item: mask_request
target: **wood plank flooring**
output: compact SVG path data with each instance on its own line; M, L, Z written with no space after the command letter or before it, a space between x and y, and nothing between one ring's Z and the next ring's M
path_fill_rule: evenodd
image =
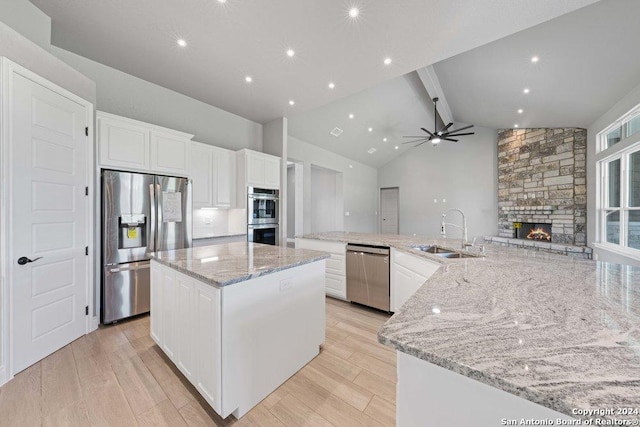
M238 421L232 416L222 420L208 405L149 337L149 316L140 317L98 330L77 340L22 372L0 389L0 426L237 426L395 426L396 366L395 352L377 342L376 333L389 315L327 297L326 340L318 356Z

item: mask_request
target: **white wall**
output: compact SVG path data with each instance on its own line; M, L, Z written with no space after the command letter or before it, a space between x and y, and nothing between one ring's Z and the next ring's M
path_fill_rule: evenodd
M334 231L343 229L342 210L343 203L342 194L342 179L341 174L335 171L311 165L311 232L314 233Z
M497 235L497 131L475 126L475 135L462 137L458 143L442 143L436 147L425 144L419 147L410 149L378 170L378 187L399 187L400 234L415 234L433 236L439 236L443 212L450 208L458 208L463 210L467 217L469 240L476 236ZM461 224L460 214L451 213L446 221ZM460 237L460 232L451 226L447 231L449 236ZM438 203L434 203L434 199L438 199Z
M97 110L104 111L185 132L195 135L193 140L233 150L247 148L262 151L262 125L168 89L59 48L52 46L51 50L53 54L94 80L97 86Z
M344 216L344 231L361 232L377 232L377 212L378 208L377 179L378 172L375 168L359 163L298 139L289 135L287 152L289 159L303 163L304 167L303 174L304 187L303 192L303 218L304 224L303 228L305 234L311 232L311 198L315 196L311 192L311 164L342 173L343 203L344 212L349 212L349 216Z
M34 43L46 50L50 50L51 34L51 18L27 0L0 0L0 20L27 38Z
M95 105L96 99L96 87L93 81L52 55L49 51L38 45L3 22L0 22L0 56L4 56L35 73ZM1 11L0 20L8 19L11 15L5 15L5 10ZM34 22L40 22L39 18Z
M587 128L587 241L589 246L597 241L596 228L597 215L596 206L597 195L596 192L596 184L598 181L596 174L596 159L597 143L596 138L598 133L611 124L640 103L640 85L638 85ZM640 266L640 261L599 248L594 247L594 255L598 260L621 264Z

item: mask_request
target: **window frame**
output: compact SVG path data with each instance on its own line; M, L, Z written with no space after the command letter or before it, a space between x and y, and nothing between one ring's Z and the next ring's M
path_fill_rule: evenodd
M596 172L599 178L599 185L597 189L598 203L597 209L598 225L596 232L599 245L616 252L635 258L640 260L640 248L628 247L628 217L630 211L640 211L640 207L630 207L630 185L631 179L629 165L632 153L640 153L640 131L635 134L620 141L625 143L613 150L619 143L615 144L606 150L613 151L608 155L598 160L596 166ZM620 207L609 207L609 163L620 159ZM607 240L607 216L616 211L619 212L619 243L612 243ZM601 132L598 136L601 147L606 147L608 132L612 129L612 125ZM634 119L638 114L626 116ZM634 138L634 142L625 140Z

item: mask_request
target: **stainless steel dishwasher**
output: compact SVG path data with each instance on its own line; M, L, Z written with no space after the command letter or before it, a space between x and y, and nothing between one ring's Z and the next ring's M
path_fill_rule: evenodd
M390 307L390 271L389 248L381 247L347 244L346 250L347 299L354 302L389 312Z

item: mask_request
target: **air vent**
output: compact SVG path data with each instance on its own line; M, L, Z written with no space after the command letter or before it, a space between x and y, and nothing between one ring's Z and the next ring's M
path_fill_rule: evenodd
M372 154L376 152L377 150L377 149L372 147L372 149L371 147L368 151L369 154Z
M332 135L336 137L340 136L343 132L343 130L337 127L336 127L329 133Z

